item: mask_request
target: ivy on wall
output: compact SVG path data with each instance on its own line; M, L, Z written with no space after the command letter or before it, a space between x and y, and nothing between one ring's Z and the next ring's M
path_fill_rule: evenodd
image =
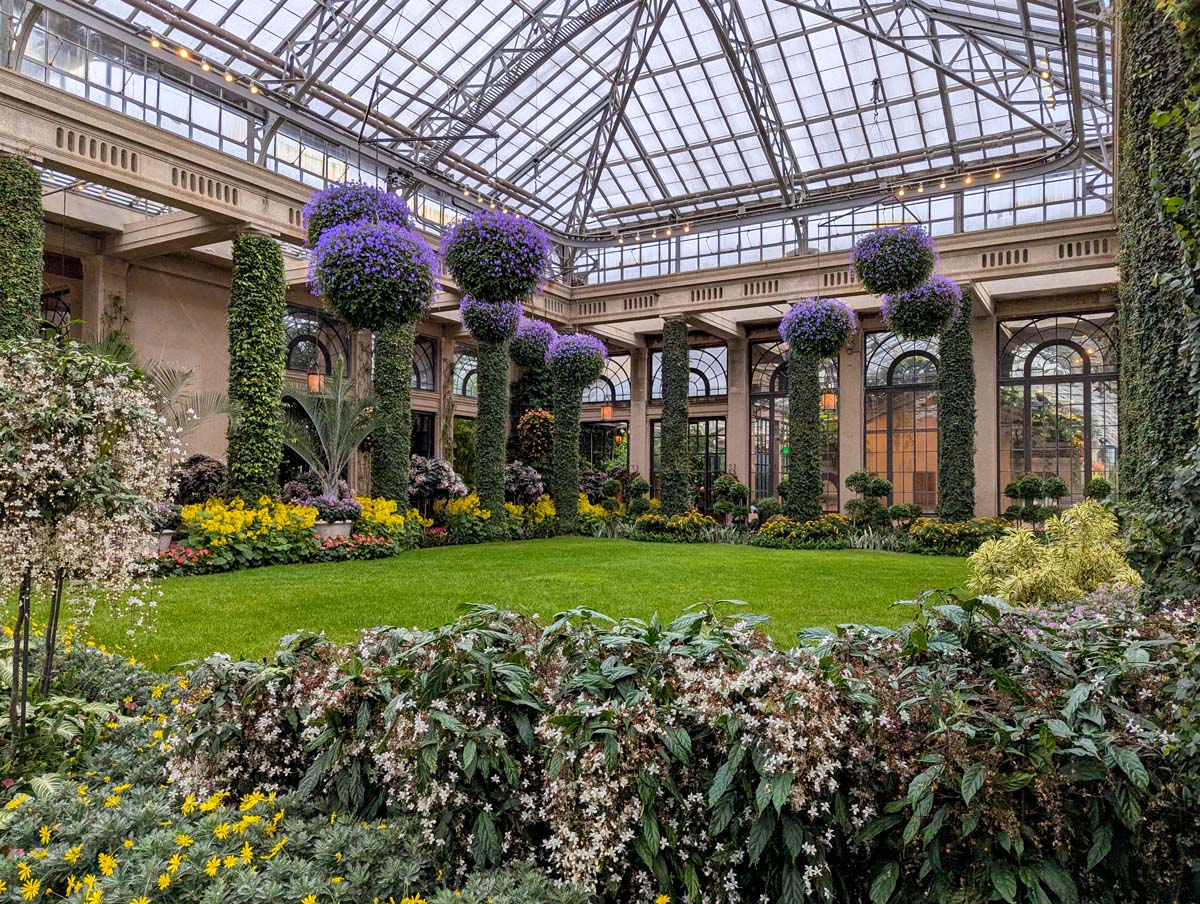
M1150 123L1155 111L1181 107L1185 101L1186 63L1179 36L1163 13L1157 0L1129 0L1122 4L1120 163L1117 200L1119 239L1119 310L1121 437L1120 490L1125 500L1157 506L1171 498L1171 478L1197 437L1184 346L1187 336L1184 292L1163 275L1180 271L1181 251L1171 226L1160 213L1159 194L1186 198L1188 190L1184 161L1188 130L1181 119L1152 130Z
M283 451L282 397L286 349L284 322L286 287L282 252L276 239L260 235L244 235L233 240L233 271L228 316L229 368L229 401L238 413L228 432L228 468L230 493L249 499L276 494Z
M580 461L580 423L581 389L568 381L556 381L554 387L555 436L552 453L551 494L555 503L560 533L574 533L578 528L578 504Z
M971 326L971 299L965 296L960 313L941 333L939 342L938 393L938 490L937 515L946 521L966 521L974 518L975 494L976 384Z
M660 460L660 484L661 510L664 515L684 514L692 508L692 496L689 481L690 467L688 449L689 402L688 398L689 364L688 328L683 320L673 319L664 322L662 364L662 406Z
M40 323L43 263L44 229L41 187L37 172L31 164L19 157L5 156L0 158L0 240L0 341L33 334Z
M504 518L504 467L506 458L505 437L508 403L508 351L505 343L480 341L477 350L478 396L478 411L476 425L476 487L482 507L493 513L492 528L501 531Z
M371 459L371 481L372 495L400 501L401 508L407 507L409 470L411 451L412 419L411 402L415 323L391 324L376 334L374 348L374 389L377 400L375 412L377 422Z
M787 492L784 501L784 510L789 518L804 521L819 518L823 507L823 483L821 469L823 434L820 416L821 393L819 372L821 360L815 356L798 354L793 349L789 354L787 363L789 387L788 422Z

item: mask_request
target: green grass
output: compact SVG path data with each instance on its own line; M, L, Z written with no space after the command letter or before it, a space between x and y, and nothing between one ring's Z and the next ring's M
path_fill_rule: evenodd
M610 615L647 617L656 610L667 620L695 602L735 598L747 601L746 611L770 616L769 631L779 643L789 643L801 628L847 622L897 624L906 618L904 610L888 609L894 600L911 598L925 590L961 587L967 570L964 559L853 551L780 551L728 545L678 545L572 538L415 550L393 558L370 561L272 567L215 575L172 578L164 582L156 629L126 642L124 625L99 618L92 628L97 640L122 647L161 669L220 650L235 656L260 657L272 651L281 636L300 629L323 630L336 639L350 639L360 629L377 625L432 626L454 619L466 603L481 602L526 609L548 616L574 606L589 606Z

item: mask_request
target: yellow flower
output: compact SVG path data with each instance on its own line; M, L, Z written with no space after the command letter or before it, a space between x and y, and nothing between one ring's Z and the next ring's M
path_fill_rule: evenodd
M117 865L117 861L115 857L106 853L100 853L98 856L98 864L101 874L105 876L112 876Z
M300 900L300 904L318 904L318 900L316 894L308 894Z
M175 837L175 843L178 847L185 848L192 846L194 843L194 839L189 835L185 833L181 833Z
M133 839L124 839L123 844L124 848L129 849L133 848L134 844Z
M17 867L18 879L23 882L26 882L30 880L32 876L32 869L26 862L20 862Z
M656 897L655 904L670 904L670 896L663 894L661 894Z
M246 812L253 809L265 800L266 796L259 791L254 791L243 796L239 808L240 812Z
M45 845L49 844L51 836L51 829L47 826L43 825L39 830L39 837L41 844Z
M205 874L211 877L216 875L221 862L219 857L213 856L207 860L204 870Z
M81 855L82 851L82 845L78 845L68 849L64 854L64 861L73 865L77 862Z
M157 878L156 883L159 890L165 890L171 885L171 877L166 873L162 873Z
M150 904L150 899L146 896L142 895L131 899L130 904Z
M240 853L240 858L244 863L249 864L254 860L254 853L249 842L244 842L243 846Z
M36 900L41 892L41 885L40 880L34 879L30 879L23 882L21 888L21 893L23 900L30 901Z

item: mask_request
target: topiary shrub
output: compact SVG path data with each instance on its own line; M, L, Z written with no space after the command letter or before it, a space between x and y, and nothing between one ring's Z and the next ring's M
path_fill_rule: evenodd
M223 462L204 454L194 454L177 466L174 473L175 487L173 497L176 504L181 505L202 504L210 498L218 497L223 494L228 476L227 468Z
M976 379L969 306L962 306L959 313L942 332L939 340L938 391L938 487L937 516L948 521L967 521L974 517L975 501Z
M517 423L516 445L519 450L519 457L531 461L548 461L552 455L555 433L555 422L554 415L545 409L534 408L523 413Z
M945 276L936 274L915 288L885 295L881 307L881 315L889 330L902 337L914 339L926 339L937 335L947 328L959 315L962 309L963 293L957 282Z
M282 393L286 352L284 317L286 310L286 285L282 252L276 239L261 235L242 235L233 242L233 270L228 314L229 376L228 396L237 413L228 430L228 478L230 495L254 501L263 495L274 496L278 490L278 476L283 454Z
M917 225L898 225L879 228L858 241L850 253L850 265L863 288L871 294L879 295L902 292L916 288L929 279L938 258L936 246L931 237Z
M0 231L0 341L35 334L41 319L41 301L44 245L45 241L41 184L36 169L24 159L11 156L0 156Z
M775 497L764 497L754 501L754 508L758 516L758 521L761 524L782 513L782 505L779 499Z
M353 329L379 330L387 326L414 322L422 316L438 287L436 281L436 257L419 233L394 223L362 221L325 228L311 255L310 274L313 294L319 296Z
M412 376L416 323L393 323L382 327L375 336L373 387L376 397L374 416L376 423L371 446L371 488L373 496L394 500L406 505L411 454L412 424Z
M894 491L892 483L865 470L859 470L849 475L845 480L846 487L858 494L858 498L847 501L846 510L852 522L858 527L875 526L890 527L891 522L885 505L882 500Z
M545 234L537 225L527 219L492 210L480 210L446 228L442 238L441 254L447 268L463 292L483 301L494 302L521 301L538 289L548 274L551 257L550 243Z
M1096 477L1089 480L1084 491L1085 498L1101 502L1107 501L1111 497L1113 490L1111 483L1107 480L1103 478Z
M969 586L975 592L1004 597L1012 605L1068 601L1107 585L1138 585L1142 580L1126 559L1116 517L1102 505L1092 500L1086 500L1045 522L1045 543L1029 529L1011 528L1002 538L985 542L969 559Z
M411 213L407 205L399 195L369 184L354 181L331 184L313 194L303 208L303 217L307 233L307 242L310 248L316 246L326 229L336 226L361 222L388 223L410 228L414 225Z
M582 390L602 374L608 350L599 339L582 333L558 336L551 344L547 356L547 364L553 380L555 396L555 430L551 495L555 505L560 528L563 532L572 533L578 530L580 458L580 411Z
M659 477L662 515L668 516L684 514L692 509L692 496L688 447L689 401L689 360L688 327L682 319L669 319L664 322L662 360L662 411L660 431Z
M509 355L518 366L528 369L537 369L546 367L546 357L551 344L558 334L552 325L545 321L522 317L514 337L509 345Z
M783 504L784 513L791 519L805 521L819 517L823 508L824 483L822 473L822 452L824 436L820 418L821 393L819 371L819 359L810 355L800 354L793 350L788 357L788 422L789 426L787 463L788 491Z

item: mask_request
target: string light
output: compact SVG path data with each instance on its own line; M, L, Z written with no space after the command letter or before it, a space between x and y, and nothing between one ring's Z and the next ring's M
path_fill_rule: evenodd
M188 59L190 55L189 51L184 47L178 47L177 52L178 56L182 59Z
M992 172L992 177L994 181L1000 180L1002 176L1002 171L998 168Z
M259 88L256 84L252 83L250 86L250 93L257 95L259 92Z
M207 61L203 61L201 64L201 70L208 73L211 69L211 65Z
M224 75L224 80L228 83L234 82L234 75L230 72L226 72Z
M906 189L902 186L896 191L897 198L901 198L905 197L906 193Z
M947 182L945 178L942 178L939 183L939 188L943 190L947 188Z
M963 183L968 186L972 185L974 181L974 177L970 174L966 174L963 179Z
M665 230L665 236L670 237L672 233L672 229L669 225Z
M464 197L469 198L471 193L469 188L464 188L463 191Z
M690 233L690 228L691 230L690 224L685 223L682 227L682 231L686 234Z
M924 190L923 183L918 185L915 191L919 194L923 194Z
M151 47L156 49L161 47L161 42L156 36L152 36L149 42Z

